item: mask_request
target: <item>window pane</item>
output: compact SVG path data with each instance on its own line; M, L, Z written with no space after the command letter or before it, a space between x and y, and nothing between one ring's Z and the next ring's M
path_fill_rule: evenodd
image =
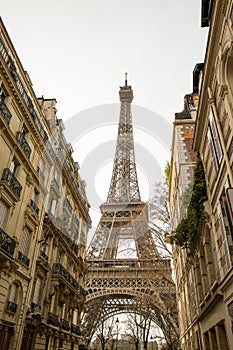
M0 202L0 228L4 228L6 221L7 217L8 207L1 199Z
M30 245L31 237L31 231L26 227L25 227L23 232L21 244L20 250L22 254L23 253L26 256L28 256L29 249Z

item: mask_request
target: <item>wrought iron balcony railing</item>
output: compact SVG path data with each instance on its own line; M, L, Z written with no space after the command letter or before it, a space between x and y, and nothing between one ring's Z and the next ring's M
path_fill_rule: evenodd
M17 72L17 70L3 42L0 39L0 54L4 61L16 84L20 94L24 101L29 111L32 116L40 134L45 143L46 141L47 143L48 138L47 134L42 125L36 114L33 104L30 97L29 96Z
M11 301L8 301L7 305L6 310L7 311L11 313L15 314L17 310L17 304Z
M0 250L2 251L11 257L13 257L16 245L16 241L12 238L5 232L0 228Z
M35 202L31 199L30 205L33 210L34 210L37 215L39 214L39 209Z
M4 102L3 98L4 97L0 96L0 112L3 116L3 117L8 125L9 125L10 121L12 117L12 116L5 103Z
M73 324L71 324L71 333L73 333L77 335L81 335L81 332L79 326L77 326Z
M21 252L19 250L18 255L18 260L22 262L22 263L28 267L30 263L30 259Z
M69 322L66 320L62 318L61 317L61 322L60 323L61 329L68 331L70 330Z
M45 252L41 250L40 253L41 256L47 261L48 261L48 257L46 253Z
M81 193L80 195L80 190L77 184L77 181L72 173L72 172L67 162L66 161L65 157L61 151L60 149L59 151L59 155L62 161L63 167L65 169L66 173L67 174L70 181L76 193L84 211L89 220L91 221L88 211L86 207L86 203L82 197Z
M31 304L31 312L38 313L42 312L41 311L41 306L33 302Z
M78 254L78 245L67 235L65 235L65 237L71 248L75 253L76 254Z
M28 159L30 159L31 149L28 143L25 138L25 136L23 132L18 132L17 135L17 140L21 146L26 155Z
M11 169L5 168L3 171L2 177L1 179L2 181L6 181L6 183L10 186L11 190L15 193L18 198L19 198L21 193L22 187L14 175L10 170Z
M57 315L56 315L51 312L49 312L48 315L47 323L52 325L56 327L59 327L60 325L60 323Z
M60 263L55 263L53 264L52 275L57 275L61 277L71 286L75 289L80 292L81 295L85 298L87 293L86 291L77 281Z

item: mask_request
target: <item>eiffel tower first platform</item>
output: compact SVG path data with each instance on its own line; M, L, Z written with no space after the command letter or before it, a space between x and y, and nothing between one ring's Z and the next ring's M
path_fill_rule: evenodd
M131 105L133 98L133 92L127 81L127 74L125 84L119 91L121 105L116 150L110 187L106 202L100 206L102 215L89 247L87 254L88 271L86 281L87 296L83 321L83 329L88 343L99 324L111 316L124 312L133 312L145 315L150 318L161 328L168 343L172 344L178 336L175 286L172 279L171 262L169 258L162 258L157 249L148 224L148 213L147 204L141 200L138 183L135 159ZM134 246L134 257L130 257L125 254L122 258L121 249L130 251Z

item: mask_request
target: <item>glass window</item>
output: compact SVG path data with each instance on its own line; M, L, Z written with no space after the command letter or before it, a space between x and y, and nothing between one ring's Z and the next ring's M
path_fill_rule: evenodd
M20 250L20 252L26 256L28 256L31 240L32 233L26 226L23 231L21 243Z
M6 223L8 212L9 207L6 205L4 201L0 199L0 228L4 228Z

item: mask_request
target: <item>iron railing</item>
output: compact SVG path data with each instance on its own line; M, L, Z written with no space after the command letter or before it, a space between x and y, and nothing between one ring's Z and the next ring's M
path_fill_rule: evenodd
M16 245L16 241L12 238L5 232L0 228L0 250L7 254L8 255L12 257L13 257Z
M18 260L22 262L22 263L28 267L30 263L30 259L21 252L19 250L18 255Z
M47 134L42 125L38 117L37 116L36 112L30 97L29 96L17 72L17 70L14 64L12 59L9 54L2 40L0 38L0 54L4 61L10 73L15 81L16 84L20 94L24 101L29 111L33 118L39 132L42 138L45 143L47 142L48 138Z
M30 159L31 149L28 143L25 138L25 136L23 132L18 132L17 135L17 140L21 146L26 155L28 159Z
M10 121L12 117L12 116L9 110L6 105L2 96L0 96L0 112L3 116L7 124L9 125Z
M48 261L48 257L46 253L42 250L41 249L40 254L46 261Z
M71 333L78 335L81 335L81 332L79 326L77 326L73 324L71 324Z
M17 304L11 301L8 301L7 304L6 311L10 312L11 313L15 314L17 310Z
M61 277L71 286L75 289L85 298L87 293L86 291L77 281L60 263L55 263L53 264L52 275L57 275Z
M9 185L12 190L17 196L19 198L21 193L22 187L14 175L10 170L11 169L5 168L3 171L2 177L1 180L4 181Z
M52 325L56 327L59 327L60 325L60 323L57 315L56 315L51 312L49 312L48 315L47 323Z
M39 214L39 209L35 202L31 199L30 205L33 210L34 210L37 215Z
M61 322L60 323L61 329L66 330L64 331L69 331L70 329L69 322L66 320L62 318L61 317Z

